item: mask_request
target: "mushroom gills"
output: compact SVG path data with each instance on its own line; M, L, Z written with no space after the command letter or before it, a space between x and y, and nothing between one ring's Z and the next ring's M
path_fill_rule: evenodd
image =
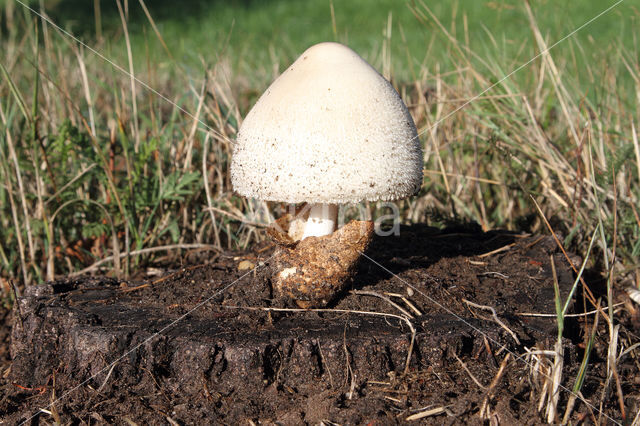
M319 237L332 234L337 229L338 207L336 204L329 204L317 203L310 206L309 216L306 223L302 239L312 236Z

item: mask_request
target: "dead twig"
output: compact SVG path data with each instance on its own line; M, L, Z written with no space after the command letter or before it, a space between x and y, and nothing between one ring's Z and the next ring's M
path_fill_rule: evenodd
M404 401L400 400L401 399L390 397L392 396L385 395L384 398L385 399L389 400L398 404L403 404Z
M442 414L446 412L446 411L445 407L439 407L435 408L429 409L411 415L405 418L406 421L420 420L421 419L428 417Z
M484 258L505 251L509 250L511 248L516 245L516 243L512 243L494 250L477 256L479 258Z
M326 365L326 369L329 375L330 382L331 388L333 390L334 386L332 374L328 364L325 359L322 351L321 344L319 340L316 340L316 344L318 348L318 352L322 363L324 364L322 365Z
M494 308L490 306L477 304L466 299L462 299L464 303L470 306L481 309L489 311L492 313L492 317L494 321L509 333L519 346L520 342L516 334L505 325L498 317L496 312Z
M476 385L482 389L486 389L486 386L482 385L478 379L474 376L463 361L454 353L454 356L458 361L469 376L474 382Z
M351 367L350 354L346 345L346 323L343 332L343 349L345 354L346 372L346 380L350 379L350 383L349 392L347 392L347 397L350 401L353 397L354 393L356 384L355 377L354 373Z
M421 311L414 306L406 297L401 294L398 293L384 292L385 295L400 298L415 314L419 316L423 315Z
M486 272L478 274L480 276L496 276L506 280L510 277L506 275L499 272L493 271L489 271L487 272Z
M371 296L378 297L382 299L400 311L404 315L408 318L413 319L413 317L410 313L394 302L388 297L382 294L378 293L374 291L358 290L352 290L350 293L358 295L366 295Z
M545 238L544 234L543 236L540 236L537 238L535 240L524 247L525 249L529 249L536 245L537 244Z

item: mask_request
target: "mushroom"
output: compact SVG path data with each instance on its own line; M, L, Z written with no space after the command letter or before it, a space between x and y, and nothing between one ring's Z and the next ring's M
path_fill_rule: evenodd
M290 240L281 251L304 251L301 246L321 246L322 239L337 241L349 245L343 234L350 234L348 230L336 236L343 228L337 229L338 205L346 203L401 199L416 193L421 187L423 159L415 125L405 105L391 84L353 50L339 43L325 42L310 47L284 72L273 82L248 113L239 131L231 162L231 180L235 191L244 196L263 200L290 203L306 203L310 206L303 215L282 222L288 230L288 235L279 237ZM306 267L324 257L316 253L307 253L313 258L276 262L282 270L276 273L275 286L277 293L285 293L292 298L306 298L310 305L325 305L345 283L320 294L317 289L335 278L335 271L327 277L311 277ZM359 231L348 238L366 237L357 250L361 252L372 238L373 225L356 221ZM353 271L358 257L343 267L347 275ZM338 254L330 258L337 264L347 263ZM284 291L279 283L284 279L293 283ZM309 288L308 296L296 290L295 286Z

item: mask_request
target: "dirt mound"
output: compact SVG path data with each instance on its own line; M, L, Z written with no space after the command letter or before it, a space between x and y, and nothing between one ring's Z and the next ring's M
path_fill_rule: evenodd
M414 225L403 229L398 237L377 238L361 263L350 291L328 310L287 310L273 305L268 271L272 248L262 247L246 253L220 253L207 263L167 271L163 277L129 282L103 277L70 278L30 288L16 307L11 349L13 360L0 408L7 423L62 419L62 423L120 422L190 424L280 421L284 424L331 422L344 423L402 423L421 416L434 422L480 421L479 411L496 416L505 423L539 421L535 388L529 380L529 366L513 356L534 346L551 349L557 332L554 317L521 316L525 313L555 313L551 255L564 298L573 282L574 275L552 239L503 233L445 232ZM565 353L567 369L576 369L576 347L567 339Z

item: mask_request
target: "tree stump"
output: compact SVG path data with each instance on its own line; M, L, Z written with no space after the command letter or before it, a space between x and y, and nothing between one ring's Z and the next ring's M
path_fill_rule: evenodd
M161 278L131 282L102 277L67 278L29 288L16 306L11 348L13 360L10 379L16 385L12 398L4 402L5 420L19 422L34 416L48 416L40 408L57 413L65 421L112 421L204 423L208 422L275 421L290 423L330 421L348 423L405 419L396 415L425 405L446 406L449 412L471 415L485 394L472 379L489 385L507 351L523 353L526 346L550 347L557 333L555 318L525 316L521 313L556 313L550 257L554 259L557 277L564 298L573 284L573 272L550 237L522 237L511 233L445 232L422 226L403 227L399 237L376 238L366 254L389 270L363 259L350 291L326 311L274 310L269 274L269 252L221 253L213 262L170 270ZM522 388L528 366L515 361L500 386ZM536 404L502 407L515 418ZM496 310L497 322L489 308Z

